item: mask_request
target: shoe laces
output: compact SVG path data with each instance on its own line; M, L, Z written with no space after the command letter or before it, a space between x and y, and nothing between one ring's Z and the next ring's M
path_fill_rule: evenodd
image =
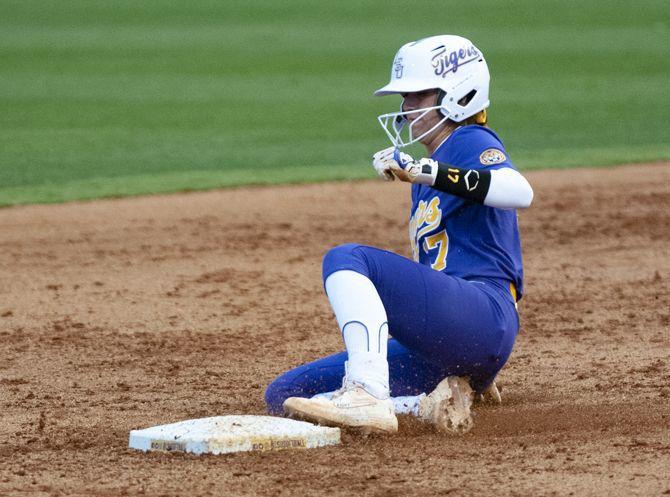
M364 385L358 382L349 379L348 373L345 366L345 374L342 381L342 386L337 390L333 394L333 399L340 397L347 392L357 388L365 389Z

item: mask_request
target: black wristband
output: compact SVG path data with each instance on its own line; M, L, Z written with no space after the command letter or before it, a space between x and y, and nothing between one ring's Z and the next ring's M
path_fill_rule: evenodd
M491 172L482 170L457 168L443 163L438 163L438 171L433 188L457 196L483 204L490 187L491 179Z

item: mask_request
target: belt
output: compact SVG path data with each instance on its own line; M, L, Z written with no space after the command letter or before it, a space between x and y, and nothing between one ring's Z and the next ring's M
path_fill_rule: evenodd
M518 296L517 292L516 287L513 282L510 282L509 289L514 302L515 307L518 312Z
M504 294L506 286L514 304L518 309L517 303L519 299L517 289L514 283L508 280L489 278L474 278L467 281L472 281L485 284L491 284L491 286L497 288L498 291ZM508 286L506 285L508 282Z
M516 288L513 282L510 282L509 286L510 292L513 298L515 303L518 302L518 297Z

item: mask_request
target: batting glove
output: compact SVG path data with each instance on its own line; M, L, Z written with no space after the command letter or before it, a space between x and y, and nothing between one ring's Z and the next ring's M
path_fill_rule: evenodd
M396 177L400 180L406 182L422 184L433 186L438 172L438 163L431 159L425 158L415 161L409 154L405 153L394 147L390 147L377 152L373 157L373 165L378 174L387 181L391 181Z
M394 161L393 158L395 147L390 147L376 152L373 156L373 167L381 178L387 181L394 181L394 176L391 170L391 166Z
M411 156L396 149L394 153L394 164L391 165L391 170L395 176L402 181L433 186L438 173L438 163L431 159L425 158L415 161Z

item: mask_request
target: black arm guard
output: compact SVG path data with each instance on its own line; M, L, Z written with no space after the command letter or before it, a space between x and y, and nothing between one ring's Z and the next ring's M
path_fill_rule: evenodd
M433 188L456 196L482 204L488 193L491 181L491 172L482 170L457 168L443 163L438 163L438 171Z

